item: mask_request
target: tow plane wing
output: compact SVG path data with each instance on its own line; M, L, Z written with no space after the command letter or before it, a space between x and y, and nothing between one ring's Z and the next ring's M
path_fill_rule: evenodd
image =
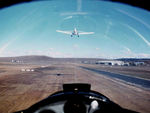
M71 35L72 33L73 32L67 31L55 30L58 32Z
M90 34L94 34L94 32L80 32L79 35Z
M74 35L78 36L79 38L79 35L83 35L94 34L94 32L89 32L77 31L77 29L75 27L73 31L68 31L56 30L56 32L65 33L63 34L68 34L72 37Z

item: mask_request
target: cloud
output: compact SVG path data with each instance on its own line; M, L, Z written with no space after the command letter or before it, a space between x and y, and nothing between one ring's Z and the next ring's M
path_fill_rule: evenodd
M72 17L74 16L68 16L63 19L66 20L73 18Z
M73 15L85 15L89 13L85 12L64 12L66 13L61 13L60 16Z
M42 50L13 50L9 51L11 50L7 51L3 51L2 55L1 53L0 56L1 57L5 57L18 56L33 55L44 55L52 57L56 57L60 58L63 57L61 58L65 57L63 58L68 57L73 57L73 54L69 53L66 53L54 50L54 48L48 48L50 49ZM6 47L10 44L9 43L7 44L2 48L0 49L1 51L6 48L8 48Z
M10 57L17 56L21 56L25 55L25 52L24 51L16 50L10 50L12 51L8 50L7 51L3 51L2 55L1 53L0 56L1 57Z
M135 16L130 14L131 13L129 13L125 11L120 9L115 9L120 12L121 12L121 13L126 15L134 19L144 25L148 28L150 29L150 25L146 23L146 22Z
M134 58L138 56L133 52L132 53L131 49L125 46L123 46L123 52L122 50L123 55L122 53L121 57L125 57Z
M100 50L100 48L95 48L96 50Z
M140 58L150 58L150 54L143 53L139 53L138 56Z
M123 24L126 26L135 33L140 37L138 38L141 38L150 48L150 43L147 39L146 41L146 38L135 29L132 27L126 24Z
M65 57L63 58L67 57L71 57L74 55L66 53L54 50L55 49L51 48L47 50L31 50L26 52L26 55L44 55L52 57L59 57L57 58L63 57L61 58Z
M49 52L48 52L47 56L61 58L65 58L70 57L68 58L73 57L73 54L69 53L65 53L57 51L51 51Z
M124 48L126 51L126 53L132 53L130 49L129 48L124 46Z
M78 44L74 44L73 47L73 48L78 49L79 47L79 45Z
M49 48L50 51L54 50L54 48Z
M133 50L132 52L130 48L124 46L123 48L124 48L122 52L123 52L123 55L119 57L133 58L150 58L150 54L144 53L134 53Z

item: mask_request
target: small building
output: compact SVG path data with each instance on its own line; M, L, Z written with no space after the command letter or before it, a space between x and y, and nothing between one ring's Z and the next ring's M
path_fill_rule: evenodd
M11 62L14 63L22 63L24 61L16 60L12 59Z
M128 62L124 62L123 66L130 66L130 63Z
M135 66L141 66L145 64L144 62L134 62Z
M104 61L97 61L96 64L107 65L113 66L114 65L124 65L124 62L123 61L113 60L108 60Z

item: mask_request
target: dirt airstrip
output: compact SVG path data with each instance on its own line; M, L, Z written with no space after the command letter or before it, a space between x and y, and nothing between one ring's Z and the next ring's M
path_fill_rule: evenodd
M1 63L0 66L0 113L9 113L28 108L28 107L41 100L45 98L51 94L57 91L62 90L62 84L67 83L90 83L92 87L92 90L95 90L103 94L121 106L129 109L144 113L150 113L149 104L150 106L150 90L148 90L134 86L123 83L120 81L115 80L104 76L104 75L99 74L80 68L80 64L70 63L61 64L57 63L49 65L42 66L42 65L13 64ZM25 69L33 69L33 71L25 71Z

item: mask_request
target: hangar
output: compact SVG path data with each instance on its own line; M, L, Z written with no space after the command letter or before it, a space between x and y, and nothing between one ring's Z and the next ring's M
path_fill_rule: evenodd
M126 64L122 61L115 60L111 60L107 61L109 60L105 60L103 61L97 61L96 64L109 65L123 65Z

